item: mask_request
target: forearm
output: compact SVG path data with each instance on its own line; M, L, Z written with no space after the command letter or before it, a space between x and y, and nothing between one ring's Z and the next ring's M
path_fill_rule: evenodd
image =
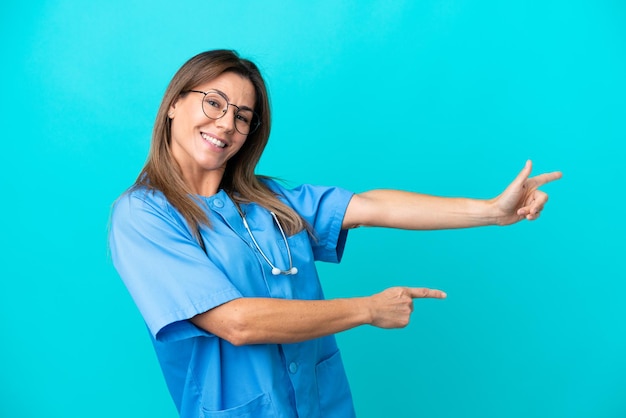
M291 343L304 341L340 332L361 325L370 323L371 317L365 298L359 298L324 300L293 300L262 298L240 298L232 301L192 318L194 324L236 345L267 343Z
M344 221L344 228L353 228L360 225L369 226L376 226L415 230L449 229L491 225L496 223L496 212L491 201L466 198L454 198L440 197L395 190L373 190L353 196Z

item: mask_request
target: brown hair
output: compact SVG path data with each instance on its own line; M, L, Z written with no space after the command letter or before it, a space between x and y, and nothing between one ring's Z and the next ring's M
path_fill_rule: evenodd
M220 186L234 199L240 202L255 202L272 211L278 216L288 234L295 234L306 227L305 222L295 211L283 203L260 181L260 176L255 175L255 168L268 141L271 127L271 118L268 94L265 83L257 66L249 60L240 58L236 51L224 50L214 50L201 53L191 58L179 69L170 82L166 90L157 114L153 130L150 150L147 161L132 188L145 187L149 190L160 190L170 203L183 215L199 242L203 246L198 227L203 224L210 227L210 223L200 201L193 198L193 193L185 182L180 169L171 152L171 121L168 115L168 111L178 98L186 92L227 72L235 73L250 80L254 87L256 97L255 110L261 122L257 130L249 135L241 149L228 162Z

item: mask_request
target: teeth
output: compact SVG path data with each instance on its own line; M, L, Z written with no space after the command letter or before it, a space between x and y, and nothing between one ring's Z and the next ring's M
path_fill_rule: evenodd
M203 133L202 136L204 139L216 146L221 147L219 148L223 148L227 145L225 143L214 138L208 135Z

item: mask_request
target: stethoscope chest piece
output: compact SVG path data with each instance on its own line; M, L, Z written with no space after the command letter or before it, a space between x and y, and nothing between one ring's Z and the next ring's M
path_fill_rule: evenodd
M272 270L272 274L276 276L279 275L283 274L286 275L294 275L298 273L298 269L296 267L292 267L288 270L285 271L280 269L276 267L273 267Z

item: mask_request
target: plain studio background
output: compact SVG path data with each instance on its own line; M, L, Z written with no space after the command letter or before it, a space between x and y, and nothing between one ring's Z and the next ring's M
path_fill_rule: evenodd
M109 205L135 178L146 158L154 116L167 83L182 63L196 53L212 48L233 48L258 62L268 81L275 115L272 137L258 172L287 179L293 185L303 182L340 186L357 191L383 186L453 196L493 197L517 174L528 157L535 161L535 172L562 170L565 178L544 188L552 198L539 222L461 231L419 232L362 229L351 232L343 264L319 265L327 297L368 295L393 285L434 286L448 291L447 301L418 301L412 323L406 329L389 331L363 327L338 335L359 417L626 417L626 290L623 161L626 153L626 5L622 0L468 1L321 1L308 4L285 1L106 1L9 1L0 6L2 47L1 116L2 261L0 275L0 417L176 417L140 315L108 259L106 240Z

